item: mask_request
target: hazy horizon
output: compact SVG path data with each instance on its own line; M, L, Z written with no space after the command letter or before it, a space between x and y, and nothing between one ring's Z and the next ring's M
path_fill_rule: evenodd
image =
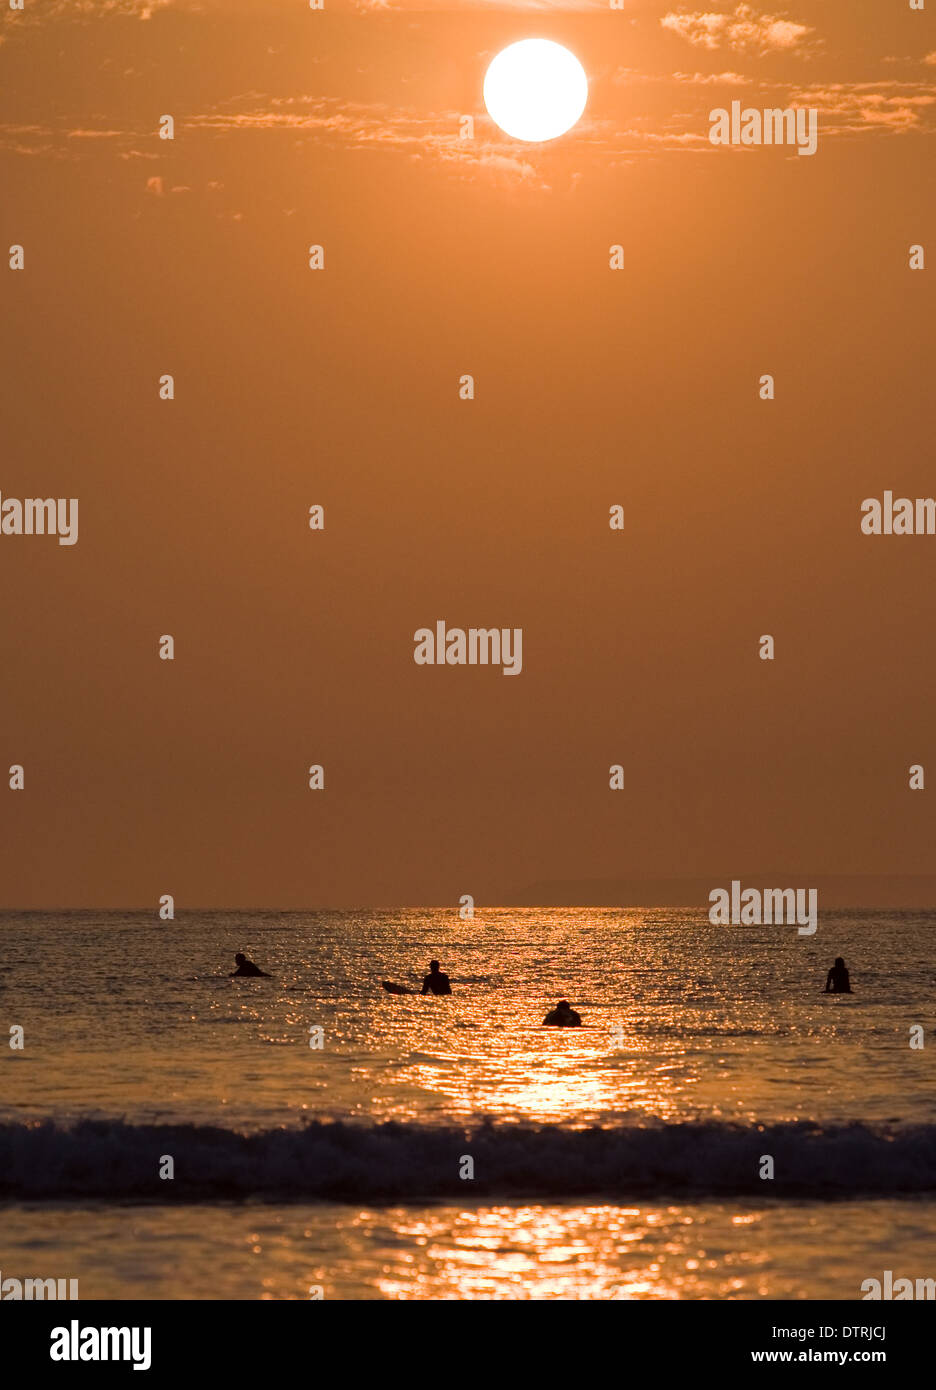
M709 912L708 892L739 879L744 887L775 888L815 888L820 896L820 909L897 912L936 911L936 876L920 875L883 879L878 876L837 876L784 873L749 873L646 880L634 878L620 881L623 891L612 897L614 881L596 881L589 897L579 882L555 882L549 896L538 896L547 890L534 885L525 891L504 892L490 901L475 901L474 908L476 915L488 910L563 907L627 911L632 908L693 908ZM270 901L215 903L190 903L174 901L175 916L200 912L277 912L314 913L367 911L382 912L422 908L451 912L457 919L459 902L400 901L375 903L362 901L283 904ZM71 904L63 903L11 904L0 907L0 913L33 912L151 912L157 918L159 904L139 902ZM889 892L890 898L875 898L873 894Z

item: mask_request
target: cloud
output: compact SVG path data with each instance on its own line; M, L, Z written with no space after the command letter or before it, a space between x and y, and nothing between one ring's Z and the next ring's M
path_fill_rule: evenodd
M812 28L781 17L759 13L750 5L742 3L732 12L669 12L660 20L661 26L678 35L694 46L714 50L725 47L737 53L752 53L759 56L772 51L790 51L796 49L808 35L814 32Z
M667 13L660 21L662 27L670 30L694 45L714 49L719 47L729 18L724 14L711 13L683 14Z
M622 135L653 144L674 145L685 146L700 143L709 144L708 132L703 133L695 132L675 132L663 133L643 131L635 129L622 131Z
M926 55L923 60L925 64L936 66L936 49Z
M49 18L74 18L82 16L97 19L113 16L135 17L141 20L149 20L155 12L173 7L177 0L57 0L57 3L45 7Z
M691 74L680 72L673 73L673 79L678 82L699 85L717 85L738 86L751 85L753 79L731 71L726 71L721 73L703 74L696 72Z
M394 14L406 12L451 12L457 9L506 10L518 9L533 14L543 14L596 11L603 13L608 10L608 0L463 0L460 5L453 4L451 0L349 0L358 11ZM635 0L627 0L632 5Z
M818 109L822 133L829 135L896 135L936 132L936 82L883 79L877 82L800 84L787 81L757 80L732 71L711 74L676 72L670 75L645 75L639 81L681 84L674 92L674 101L685 98L690 120L698 118L701 123L716 94L708 89L721 85L728 89L723 100L727 100L733 86L753 89L745 94L745 104L775 108L793 106ZM658 115L653 130L646 121L630 116L628 129L620 133L640 140L642 147L690 144L677 133L686 123L686 115L669 121ZM612 79L621 86L635 81L629 69L621 69ZM600 122L606 145L613 145L614 131L609 121Z
M787 99L790 104L816 107L819 111L822 130L829 134L854 134L881 131L899 134L933 128L933 120L925 120L936 103L936 85L894 81L881 83L829 84L814 84L789 90Z
M397 150L414 158L433 158L466 175L482 170L524 182L548 185L540 179L537 160L517 155L492 131L487 116L476 115L474 139L462 139L459 131L463 112L422 112L407 108L392 108L380 103L370 105L312 96L267 99L261 107L244 111L217 110L188 118L187 127L216 131L283 131L301 135L307 134L354 149Z
M669 84L673 82L692 85L707 85L744 86L754 85L755 79L733 71L705 74L699 72L647 73L626 67L619 67L612 73L612 81L615 86L623 86L643 84Z
M39 26L50 26L56 23L69 22L79 24L93 23L111 19L134 19L147 22L157 13L174 9L196 13L204 6L204 0L50 0L40 5L28 0L25 7L16 17L16 28L23 29ZM4 0L3 9L8 8Z

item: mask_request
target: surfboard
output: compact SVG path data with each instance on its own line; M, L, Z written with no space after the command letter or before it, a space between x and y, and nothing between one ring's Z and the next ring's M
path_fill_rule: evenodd
M381 985L387 993L395 995L404 995L416 993L416 991L389 981L384 980Z
M587 1025L558 1027L554 1025L515 1025L506 1024L502 1026L502 1031L509 1032L519 1031L540 1034L579 1034L588 1031L599 1031L606 1035L610 1032L609 1028L602 1025ZM636 1057L645 1055L639 1052L627 1053L615 1051L616 1056L626 1055Z

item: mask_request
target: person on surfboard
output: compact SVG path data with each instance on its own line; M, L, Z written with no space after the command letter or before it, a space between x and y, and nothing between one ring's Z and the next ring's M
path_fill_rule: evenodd
M828 972L824 993L852 993L849 974L843 958L837 957L833 966Z
M435 995L451 995L451 989L449 977L440 970L439 960L431 960L429 973L424 978L421 991L422 996L431 993Z
M558 1002L556 1008L549 1013L543 1021L543 1026L567 1027L572 1026L582 1026L582 1021L580 1015L572 1009L568 1001L563 999Z
M271 978L268 974L260 969L256 964L251 961L242 953L235 953L236 970L230 973L232 977L256 977Z

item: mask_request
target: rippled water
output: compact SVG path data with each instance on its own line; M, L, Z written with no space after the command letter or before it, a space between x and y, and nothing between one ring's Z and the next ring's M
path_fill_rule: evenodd
M448 911L365 913L185 913L165 925L142 913L8 913L1 916L0 1038L14 1023L25 1027L25 1050L0 1052L0 1196L6 1197L0 1268L51 1261L51 1273L83 1278L82 1296L305 1297L316 1283L331 1297L857 1297L861 1279L921 1260L935 1233L936 1099L926 1050L910 1049L910 1027L927 1024L933 981L933 914L822 913L815 937L800 937L794 927L712 928L703 910L482 910L469 922ZM433 955L453 980L452 998L385 995L382 978L417 987ZM542 1030L541 1019L560 996L570 999L587 1025L581 1030ZM837 954L848 960L855 996L822 997L825 972ZM230 980L234 951L245 950L273 979ZM161 1154L174 1154L178 1172L171 1184L155 1175ZM776 1179L760 1181L757 1162L766 1150L777 1160ZM478 1166L467 1182L458 1166L466 1153Z
M44 1207L7 1209L0 1243L3 1274L78 1276L80 1298L308 1299L314 1287L328 1299L734 1299L861 1298L861 1282L890 1268L914 1278L934 1273L932 1208L917 1202L876 1201L836 1204L831 1213L815 1203L521 1203L366 1206L343 1204L212 1204L200 1207L146 1206Z
M429 1122L482 1117L584 1124L645 1117L936 1121L936 1097L925 1052L909 1048L910 1025L925 1024L935 976L933 914L827 914L811 939L790 927L714 928L701 911L524 910L480 911L470 923L442 911L365 914L185 914L165 925L144 914L6 914L0 917L4 971L0 975L0 1023L25 1026L27 1049L5 1056L1 1113L58 1117L98 1115L139 1120L185 1120L251 1128L298 1123L310 1115ZM452 998L388 997L379 986L384 977L417 987L431 956L438 956L454 982ZM559 996L571 999L587 1026L580 1031L541 1029L541 1019ZM852 971L853 997L821 996L826 968L841 953ZM244 950L275 977L270 980L230 980L234 950ZM324 1048L309 1048L312 1026L324 1028Z

